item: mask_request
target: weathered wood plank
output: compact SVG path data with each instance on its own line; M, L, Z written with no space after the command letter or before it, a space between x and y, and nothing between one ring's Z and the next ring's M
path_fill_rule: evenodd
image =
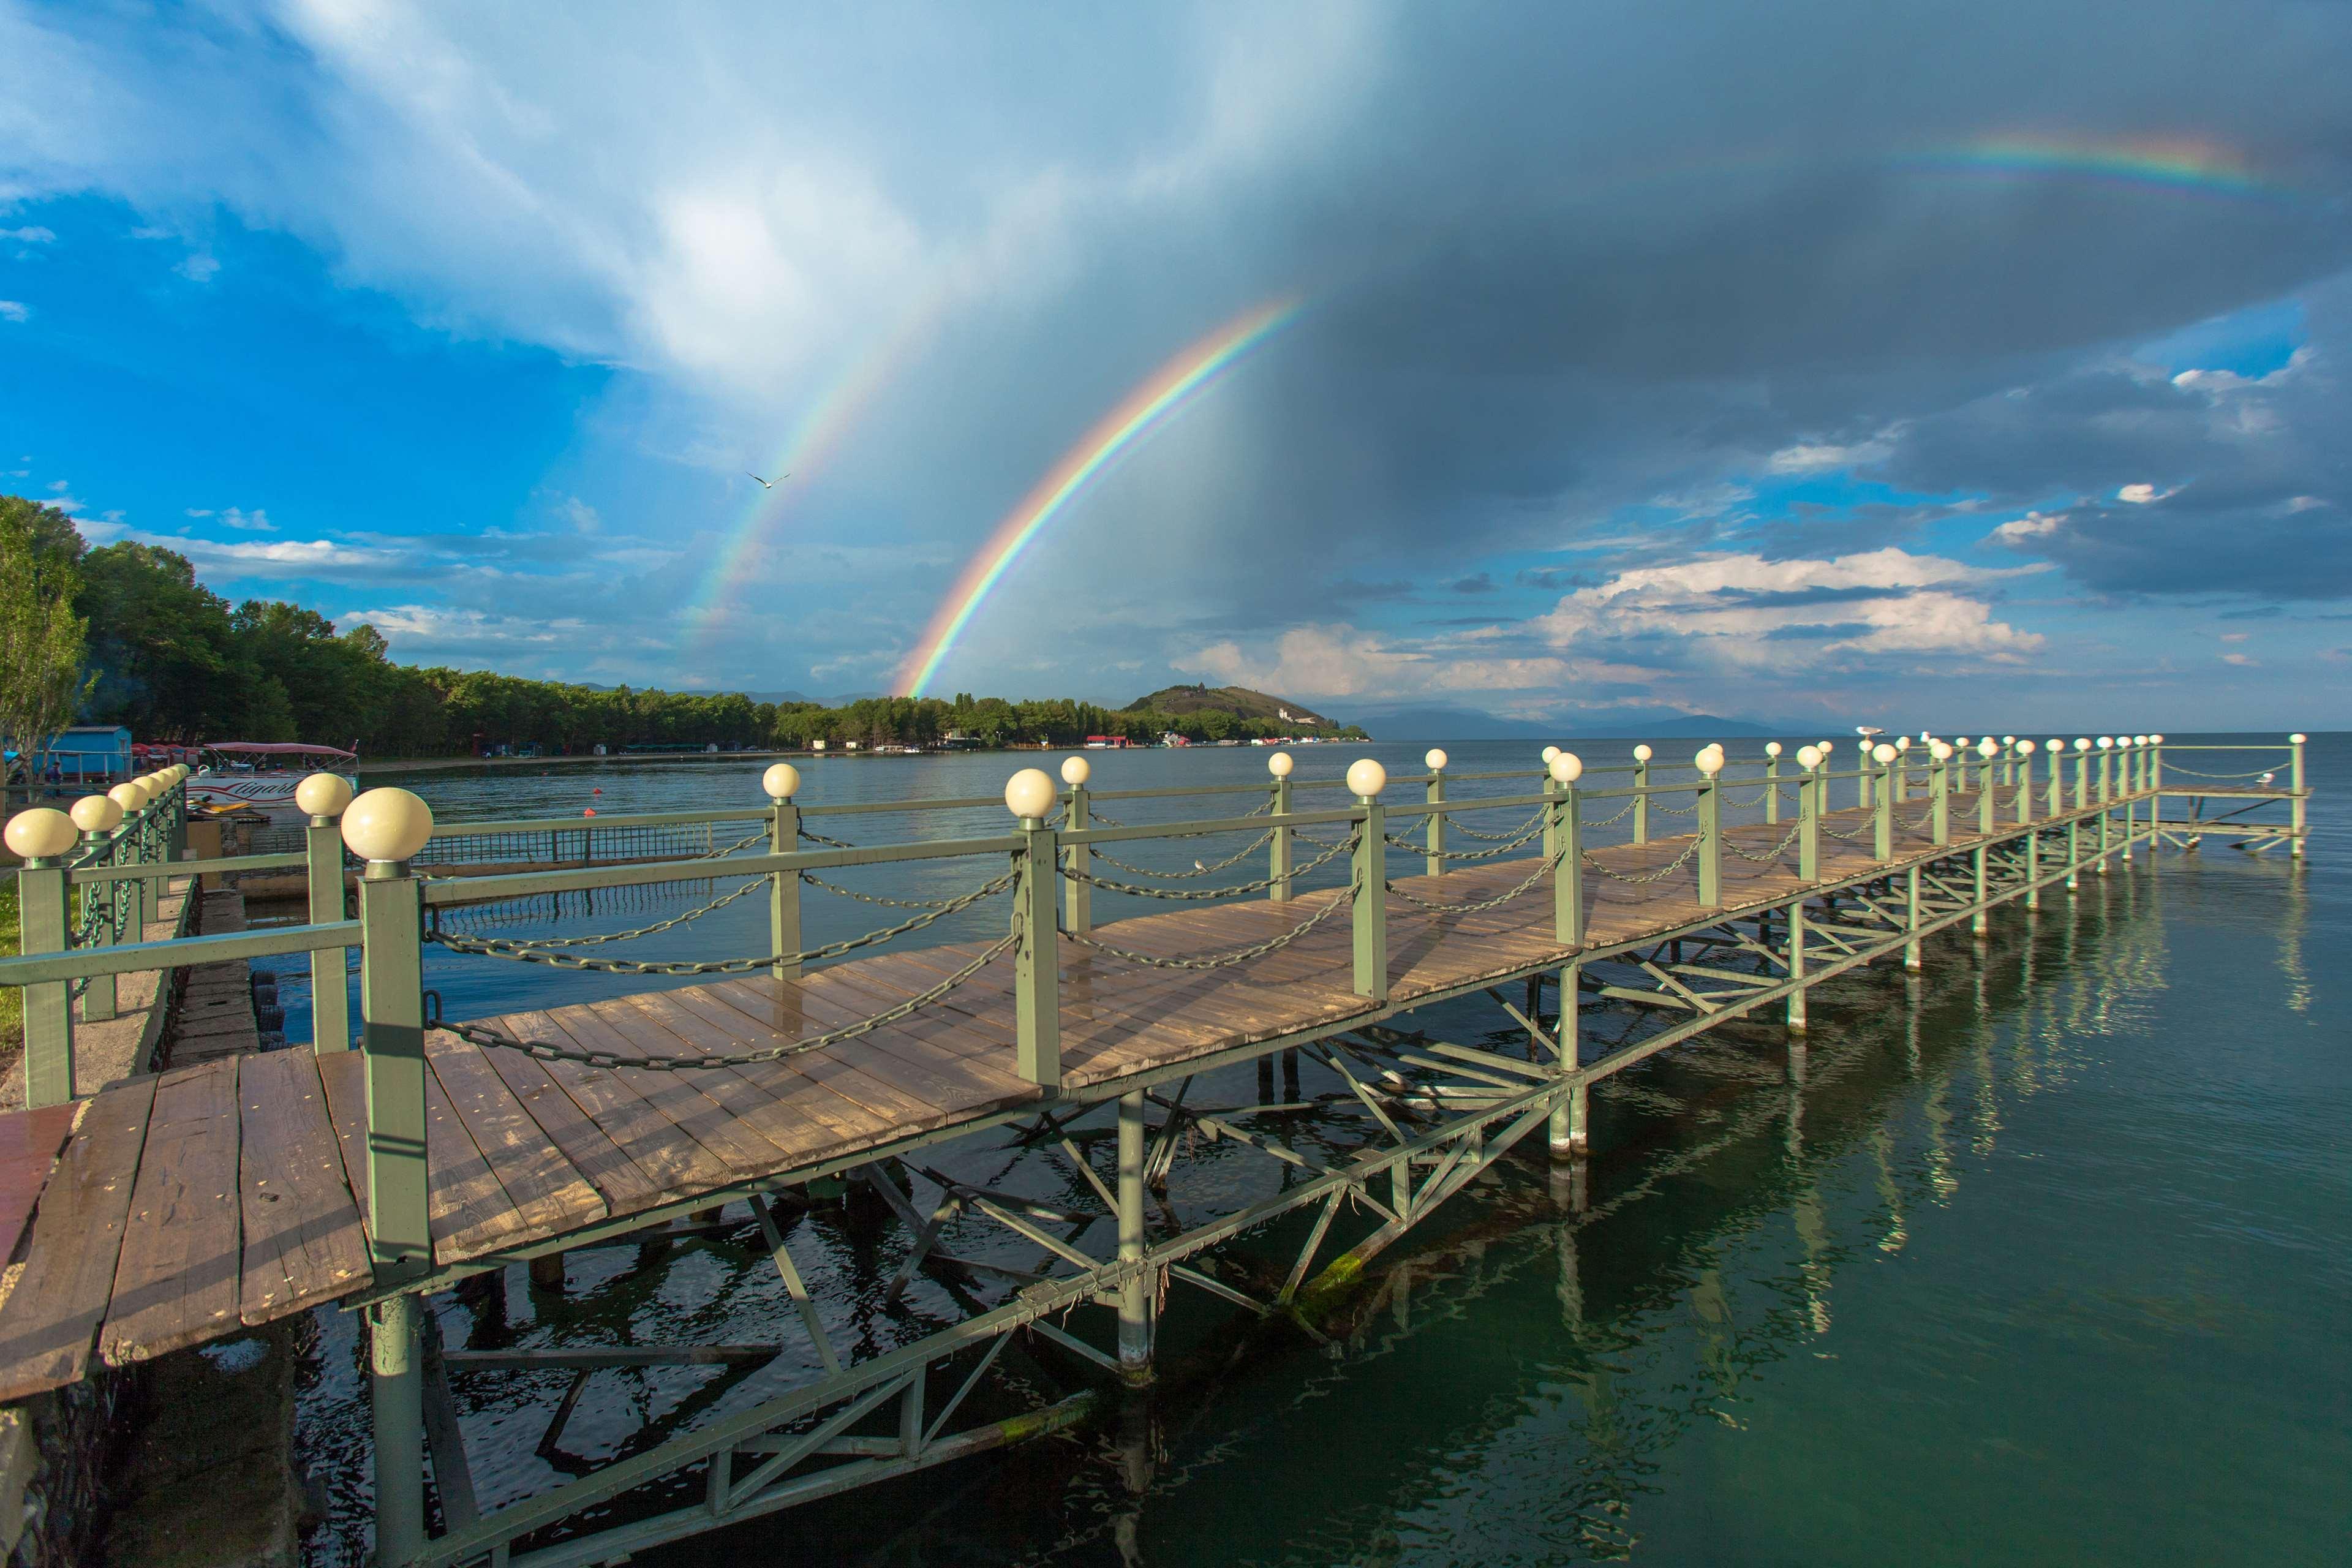
M0 1401L17 1399L82 1377L110 1299L157 1080L140 1077L94 1097L62 1152L36 1209L25 1264L0 1307Z
M239 1200L245 1226L239 1317L247 1325L262 1323L338 1297L371 1280L372 1271L357 1207L351 1192L315 1058L310 1052L290 1050L255 1055L241 1060L238 1088L241 1115Z
M427 1060L441 1091L507 1196L520 1232L534 1235L550 1234L594 1223L608 1215L604 1199L562 1153L477 1047L442 1034L427 1038Z
M241 1139L236 1058L226 1058L163 1074L157 1083L99 1352L107 1365L123 1365L210 1338L240 1323L239 1295L242 1267L239 1153Z

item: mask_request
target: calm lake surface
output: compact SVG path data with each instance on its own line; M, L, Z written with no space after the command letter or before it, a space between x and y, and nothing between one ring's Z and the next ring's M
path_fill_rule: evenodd
M2245 855L2221 833L1995 916L1990 942L1934 938L1920 977L1881 967L1817 987L1801 1078L1777 1027L1731 1026L1610 1080L1594 1096L1595 1154L1580 1182L1510 1161L1390 1252L1330 1348L1273 1333L1244 1338L1228 1311L1179 1286L1162 1330L1163 1393L1149 1411L644 1555L664 1563L1215 1564L2344 1563L2352 1553L2352 739L2314 737L2311 858ZM599 1373L551 1451L536 1451L566 1380L543 1374L469 1374L457 1386L479 1492L493 1506L632 1450L646 1421L687 1426L770 1396L813 1371L750 1225L705 1240L573 1254L565 1294L534 1292L518 1267L496 1294L434 1303L452 1345L792 1340L796 1350L766 1367ZM444 820L759 805L758 763L719 760L383 777L422 792ZM839 1344L886 1350L961 1315L934 1282L882 1301L903 1238L834 1199L799 1215L789 1237ZM354 1323L320 1312L305 1357L300 1453L333 1503L312 1558L359 1563L367 1546L366 1398ZM803 803L994 794L1026 754L807 763ZM426 979L457 1017L583 999L649 984L436 954ZM1262 781L1263 751L1094 753L1097 789ZM1169 1205L1189 1223L1276 1188L1274 1163L1221 1142L1180 1163ZM681 911L735 884L482 920L514 934L626 929ZM956 1173L1076 1204L1077 1176L1002 1147L986 1133L936 1156ZM757 896L629 950L646 957L764 952ZM1002 832L1001 807L941 820L866 816L815 825L852 841ZM868 891L942 897L992 875L966 861L864 876ZM1507 1040L1492 1006L1458 1002L1416 1018L1443 1038ZM811 897L811 941L885 925L900 912ZM1299 776L1331 776L1358 753L1415 772L1421 745L1304 749ZM1530 765L1528 743L1450 746L1456 772ZM1307 1152L1358 1144L1359 1125L1293 1119L1285 1132ZM1257 1267L1286 1268L1304 1222L1239 1244ZM1001 901L922 933L930 940L1002 932ZM1251 1102L1248 1068L1193 1086L1195 1102ZM1174 820L1201 811L1110 805L1122 820ZM1589 763L1620 759L1626 742L1578 745ZM1264 875L1255 856L1213 881ZM1335 1087L1308 1063L1302 1094Z

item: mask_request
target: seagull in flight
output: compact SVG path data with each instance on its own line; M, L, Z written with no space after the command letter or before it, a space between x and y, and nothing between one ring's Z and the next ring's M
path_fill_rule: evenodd
M765 489L773 489L775 484L790 477L790 471L780 474L777 480L772 481L747 471L747 477L752 478Z

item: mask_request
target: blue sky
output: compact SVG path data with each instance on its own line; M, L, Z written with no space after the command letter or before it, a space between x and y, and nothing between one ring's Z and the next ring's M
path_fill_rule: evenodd
M2306 7L1987 4L1961 31L1881 6L1797 0L1768 19L1702 5L1485 7L1468 17L1373 4L1098 9L579 5L561 29L495 9L363 5L54 6L0 4L0 485L71 507L90 536L168 542L224 595L291 597L385 632L398 658L604 682L836 692L886 689L967 558L1088 425L1183 345L1269 299L1304 298L1299 321L1164 424L1040 537L947 660L943 689L1124 700L1179 678L1244 681L1352 713L1433 701L1570 724L1658 709L1949 729L2352 724L2352 477L2348 475L2352 18ZM772 496L744 475L796 465Z

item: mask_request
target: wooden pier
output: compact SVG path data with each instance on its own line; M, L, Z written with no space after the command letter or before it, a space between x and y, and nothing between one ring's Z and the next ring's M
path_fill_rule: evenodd
M1129 1385L1146 1381L1166 1291L1185 1285L1225 1310L1286 1313L1331 1289L1539 1127L1559 1160L1581 1153L1591 1084L1728 1019L1761 1014L1801 1037L1810 986L1874 960L1919 966L1926 939L2042 898L2205 830L2302 853L2305 789L2296 736L2286 786L2183 777L2194 752L2146 740L2111 748L1889 748L1843 772L1815 753L1728 763L1717 748L1655 780L1646 750L1615 786L1566 756L1538 775L1448 775L1440 752L1408 805L1370 763L1340 781L1272 780L1254 813L1132 826L1105 814L1149 792L1091 792L1084 764L1008 789L1017 829L993 837L846 845L813 829L924 806L803 807L787 767L757 814L670 814L663 822L755 824L723 858L526 870L454 886L412 873L425 839L400 791L375 791L343 813L341 835L365 866L359 921L345 921L336 808L315 816L306 866L324 917L291 930L75 949L0 962L0 982L28 984L28 1043L55 1049L55 998L76 975L310 951L340 982L345 947L364 952L361 1037L324 1007L317 1048L225 1057L0 1121L0 1188L23 1231L0 1302L0 1399L14 1399L330 1302L366 1308L373 1330L379 1548L385 1563L588 1563L980 1450L1083 1415L1093 1389L1024 1415L949 1426L1010 1334L1034 1332ZM480 1513L447 1391L454 1362L419 1337L417 1299L477 1273L644 1231L738 1200L750 1203L827 1374L537 1497ZM458 902L718 878L763 879L774 948L758 965L653 966L690 984L450 1025L429 1016L421 976L426 943L474 959L598 964L601 947L440 932L432 911ZM966 1322L862 1361L839 1356L810 1308L772 1205L779 1192L844 1173L868 1184L905 1221L903 1277L943 1262L942 1217L980 1214L1061 1258L1060 1268L979 1300ZM969 861L973 889L928 909L1013 908L1002 940L803 949L801 897L850 868L919 861ZM918 1158L924 1148L1016 1121L1054 1140L1097 1110L1116 1116L1117 1168L1107 1177L1066 1141L1102 1207L1054 1229L1003 1194L962 1187ZM1364 1150L1344 1163L1301 1155L1232 1111L1184 1110L1182 1085L1215 1068L1304 1050L1338 1074L1368 1120ZM1283 1194L1179 1235L1152 1228L1142 1193L1165 1175L1179 1128L1245 1145L1295 1168ZM1304 1207L1317 1221L1282 1292L1259 1300L1203 1271L1202 1254ZM1433 1039L1401 1026L1415 1007L1487 995L1525 1036L1518 1054ZM1117 861L1154 841L1222 837L1265 852L1239 885ZM28 909L83 878L125 883L121 863L75 869L59 852L27 862ZM1172 911L1094 923L1096 894L1172 899ZM612 1499L671 1494L686 1478L701 1500L610 1515ZM1580 1026L1601 1007L1634 1020L1610 1043ZM2291 818L2252 826L2227 813L2277 803ZM918 1173L940 1191L929 1216L907 1198ZM641 1364L667 1353L616 1348L593 1364ZM426 1452L444 1529L427 1534ZM2166 818L2160 802L2195 796L2198 814ZM1633 841L1587 842L1612 824ZM1675 812L1692 830L1654 835Z

